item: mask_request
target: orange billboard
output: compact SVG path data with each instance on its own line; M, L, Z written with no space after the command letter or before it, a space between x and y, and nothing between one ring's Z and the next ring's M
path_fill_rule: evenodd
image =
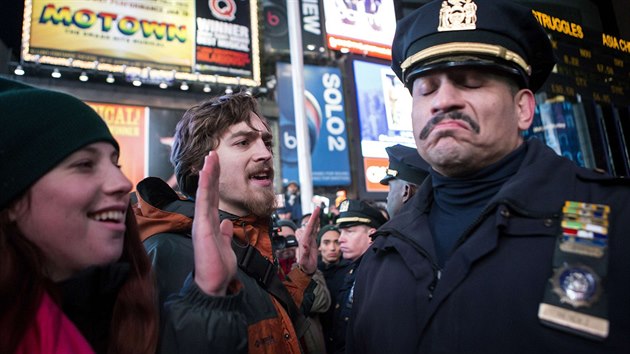
M364 157L364 170L366 189L367 192L389 192L389 186L380 184L380 180L384 178L386 174L386 171L389 165L389 160L385 158Z
M146 150L147 132L147 122L149 111L149 107L85 102L89 105L101 116L120 145L120 156L119 163L122 167L122 171L132 182L134 186L147 175L147 154Z

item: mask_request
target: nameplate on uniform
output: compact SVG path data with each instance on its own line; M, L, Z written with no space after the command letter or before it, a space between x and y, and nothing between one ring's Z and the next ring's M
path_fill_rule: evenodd
M539 307L538 317L543 324L562 330L594 339L603 339L608 336L609 328L607 295L604 287L608 264L608 216L611 209L605 205L566 201L563 209L562 230L557 238L552 267L553 273L547 285L543 299Z
M551 305L544 303L540 303L538 315L540 319L579 331L589 333L595 336L604 338L607 337L609 329L609 321L597 317L571 311L561 307Z

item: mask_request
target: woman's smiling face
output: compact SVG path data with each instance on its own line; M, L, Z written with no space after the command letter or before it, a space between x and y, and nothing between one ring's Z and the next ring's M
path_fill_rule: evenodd
M17 224L22 233L42 251L45 257L45 267L49 277L54 281L63 280L90 266L107 264L117 261L122 254L123 240L126 228L125 220L132 184L122 173L118 164L118 152L111 143L100 142L88 145L72 154L37 181L12 209L11 217Z

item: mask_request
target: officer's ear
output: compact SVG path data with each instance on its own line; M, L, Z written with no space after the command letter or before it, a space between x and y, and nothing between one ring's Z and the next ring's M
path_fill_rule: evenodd
M535 99L534 95L532 91L528 89L520 89L514 97L516 119L518 120L518 126L519 130L523 131L528 130L532 123L535 111Z
M376 228L370 227L368 231L369 240L369 244L371 244L373 242L373 238L370 236L373 234L377 231Z
M411 188L409 184L407 183L404 184L403 197L403 203L407 201L410 197Z

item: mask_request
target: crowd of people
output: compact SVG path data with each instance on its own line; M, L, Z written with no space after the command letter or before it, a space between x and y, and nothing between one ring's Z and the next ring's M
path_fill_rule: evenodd
M370 201L343 198L334 203L339 213L325 216L319 205L303 216L298 182L288 183L283 206L276 205L271 130L254 97L244 92L210 98L188 109L176 127L171 157L178 189L155 177L148 177L134 187L117 165L120 147L100 117L87 105L73 96L0 78L0 167L0 353L540 353L630 353L630 256L630 237L626 237L630 207L630 181L579 167L536 140L523 141L521 133L533 123L535 94L555 66L551 42L529 9L509 0L431 1L400 21L392 44L392 69L411 93L415 149L399 145L388 148L389 166L381 183L389 186L386 209Z

